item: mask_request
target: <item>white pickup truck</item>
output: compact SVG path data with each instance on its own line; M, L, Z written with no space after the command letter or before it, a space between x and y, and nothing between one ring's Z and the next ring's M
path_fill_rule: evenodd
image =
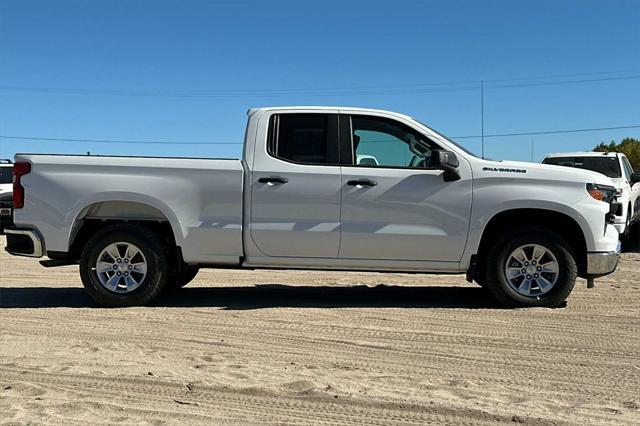
M7 252L16 255L50 258L41 262L45 267L78 263L82 280L91 297L102 306L129 306L149 303L166 288L183 286L193 278L200 267L229 268L285 268L444 273L467 273L467 278L487 288L501 303L513 306L559 306L572 291L577 276L591 278L611 273L617 266L620 247L610 207L616 193L608 177L589 171L530 163L500 162L480 159L441 134L406 115L377 110L331 107L285 107L250 109L242 160L17 154L14 159L14 224L7 231Z
M618 206L615 210L614 225L621 236L621 240L630 238L630 226L640 218L640 173L635 172L628 159L623 153L609 152L591 152L558 153L548 154L543 160L543 164L548 164L585 169L595 171L609 177L617 191L616 202Z

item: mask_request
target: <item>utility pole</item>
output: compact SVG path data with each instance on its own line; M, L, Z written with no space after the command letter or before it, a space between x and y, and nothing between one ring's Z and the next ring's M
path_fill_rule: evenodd
M534 140L532 137L531 142L531 162L534 162Z
M481 131L482 157L484 160L485 156L484 135L484 110L483 89L483 81L482 79L480 83L481 99Z

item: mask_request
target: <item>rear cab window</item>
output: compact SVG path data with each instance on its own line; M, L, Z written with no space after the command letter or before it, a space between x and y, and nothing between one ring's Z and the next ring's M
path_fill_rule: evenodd
M271 116L269 126L269 130L267 142L267 152L271 156L291 163L313 165L339 165L339 160L337 115L316 113L309 114L295 113L284 113Z

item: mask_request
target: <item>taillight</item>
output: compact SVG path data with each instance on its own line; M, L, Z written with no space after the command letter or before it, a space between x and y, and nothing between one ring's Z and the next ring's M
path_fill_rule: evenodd
M25 193L24 188L21 183L21 177L27 174L31 171L31 164L27 162L16 162L13 167L13 209L19 209L24 207L24 197Z

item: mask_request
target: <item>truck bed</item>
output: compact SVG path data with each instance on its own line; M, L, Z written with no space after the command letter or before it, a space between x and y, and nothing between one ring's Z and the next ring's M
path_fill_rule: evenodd
M21 179L26 192L24 208L15 210L14 219L16 226L26 225L36 228L45 238L44 252L68 252L70 241L84 219L119 219L167 221L171 225L176 243L181 248L185 262L193 263L237 263L242 255L242 201L243 167L239 159L198 159L176 158L17 154L15 160L31 162L31 172Z

